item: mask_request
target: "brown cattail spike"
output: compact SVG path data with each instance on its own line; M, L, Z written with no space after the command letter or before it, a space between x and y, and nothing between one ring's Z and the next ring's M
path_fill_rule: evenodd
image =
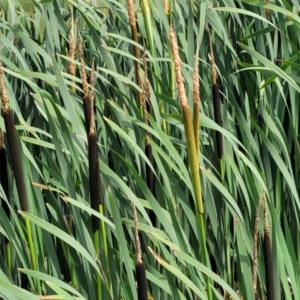
M221 110L220 105L220 101L219 86L217 83L213 83L212 88L213 100L214 110L214 114L215 122L221 127L222 127ZM217 147L218 157L221 159L223 155L223 137L221 132L217 131L216 134L217 143Z
M147 286L147 282L145 266L142 260L141 250L141 246L138 231L138 218L136 208L134 204L134 224L136 247L136 276L137 286L138 300L147 300L148 298Z
M136 265L136 276L137 286L138 296L138 300L147 300L148 298L147 286L147 282L145 266L143 262L144 261L138 262L137 260Z
M99 211L99 206L103 204L101 180L100 175L99 161L98 156L98 152L97 137L95 133L89 133L88 138L88 148L89 170L89 180L90 194L90 198L91 206L94 210ZM93 233L99 229L99 220L96 216L92 216L92 223Z
M220 99L219 86L217 83L217 75L213 50L211 38L210 34L209 32L210 53L211 62L212 66L212 91L213 99L214 113L215 121L221 128L222 126L221 110ZM222 134L218 131L216 133L217 147L218 157L221 159L223 155L223 138Z
M28 211L28 204L25 185L24 179L23 168L21 157L20 146L18 140L17 134L15 129L14 124L12 113L8 107L3 114L5 123L8 146L9 151L11 159L13 172L15 177L18 194L20 202L21 209L24 211Z
M91 99L89 96L85 97L84 95L83 100L83 108L85 119L85 126L87 135L89 134L92 122L92 116L93 108L92 104Z
M89 95L90 101L90 117L89 132L92 133L95 131L95 125L94 108L94 102L95 94L94 90L95 76L95 61L93 57L92 66L92 67L90 75L90 85L91 87Z
M7 160L6 150L4 147L4 135L2 129L0 129L0 183L7 199L9 199L9 194L8 179ZM10 217L10 211L6 201L2 200L2 207L8 218Z
M267 300L271 300L275 299L274 287L273 272L272 250L271 246L271 242L270 231L267 215L267 202L266 197L264 191L264 243L263 241L264 256L265 264L266 280Z
M257 206L255 222L254 235L253 257L252 279L253 283L253 287L255 295L255 299L258 299L259 297L257 289L257 275L258 255L258 250L257 252L259 233L259 229L260 211L262 199L262 194L261 194L258 205Z

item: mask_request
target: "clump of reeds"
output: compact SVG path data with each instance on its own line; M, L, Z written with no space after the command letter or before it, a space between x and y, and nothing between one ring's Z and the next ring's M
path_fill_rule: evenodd
M201 246L202 258L204 265L208 267L209 265L206 242L206 238L204 222L204 210L202 197L200 177L199 173L199 169L198 154L196 150L196 146L195 137L190 109L188 105L183 79L180 68L181 62L179 55L178 46L176 42L173 27L171 24L169 31L170 37L170 41L172 52L174 64L176 80L178 88L178 92L183 119L184 126L187 145L188 156L191 173L193 188L195 196L197 212L196 215L198 216L197 220L198 222L201 242ZM206 276L206 283L208 299L212 299L212 292L211 285L209 277Z
M274 287L273 272L272 252L271 241L270 233L270 229L268 221L267 210L268 209L266 196L264 191L263 197L264 201L264 239L263 243L265 266L266 278L266 282L267 300L271 300L275 299Z
M134 42L138 43L138 37L137 26L135 16L133 0L127 0L127 8L129 20L129 24L131 29L132 39ZM137 86L138 85L141 89L142 85L140 75L140 62L139 64L140 54L139 49L137 45L133 45L133 49L134 55L136 59L135 62L135 74ZM142 107L142 95L140 91L139 90L137 96L138 100L138 104Z
M258 255L258 249L259 229L260 212L261 204L262 201L260 196L256 211L255 225L254 230L254 237L253 256L253 260L252 275L253 287L255 295L255 299L259 299L259 297L257 289L257 275Z
M147 283L146 272L144 263L142 259L141 247L138 230L138 218L136 209L135 205L133 205L134 213L134 228L135 232L136 252L136 276L137 288L138 300L147 300L148 298Z

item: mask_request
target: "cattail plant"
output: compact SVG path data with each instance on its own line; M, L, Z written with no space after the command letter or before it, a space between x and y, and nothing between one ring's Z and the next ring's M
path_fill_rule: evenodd
M9 107L9 101L7 93L5 88L3 74L3 69L0 61L0 87L1 95L3 106L3 116L5 124L7 141L9 154L11 159L12 168L16 184L21 209L24 213L28 211L28 202L25 183L23 167L21 155L21 151L17 133L14 124L13 115L11 110ZM25 219L25 224L27 232L27 236L30 252L32 268L37 271L37 265L34 247L33 245L32 238L31 227L28 219ZM38 279L36 282L37 286L37 290L40 295L41 293L41 287L40 282Z
M210 54L212 73L212 90L214 113L214 118L216 123L221 127L222 127L221 107L220 98L219 86L217 82L217 74L212 43L211 35L208 29L209 39ZM223 215L224 231L225 242L226 262L227 276L227 280L231 285L232 280L231 263L230 244L229 237L230 217L229 212L226 206L225 207ZM221 131L216 131L216 145L219 161L221 180L224 185L225 178L223 160L223 137Z
M274 289L273 270L272 253L271 240L270 233L270 229L268 221L267 211L268 207L267 206L267 202L265 192L264 193L264 199L263 197L264 203L264 239L263 243L265 266L266 278L266 282L267 300L271 300L275 299Z
M137 288L138 300L148 300L147 283L146 272L144 263L142 259L141 248L141 247L138 230L138 218L136 208L134 204L134 226L135 232L136 252L136 276Z
M257 289L257 275L258 255L258 249L259 229L260 212L261 204L261 198L260 196L258 205L257 205L255 222L254 233L254 239L253 254L253 258L252 277L253 287L255 295L255 299L259 299L259 297Z
M192 119L189 106L188 105L183 79L180 68L181 62L178 51L178 48L173 28L171 24L169 33L170 35L170 42L172 51L175 70L176 81L178 88L178 92L183 119L186 139L189 162L193 187L195 196L197 212L196 214L198 223L201 242L202 259L205 266L209 266L207 249L206 240L206 236L204 222L204 210L202 197L200 177L199 172L199 168L198 155L196 152L195 137L193 127ZM208 299L212 299L212 290L210 281L209 277L206 276L207 291Z
M133 0L127 0L127 7L129 20L129 24L131 29L132 39L134 42L138 43L138 37L137 26L135 16ZM136 81L137 85L141 88L142 85L140 75L140 62L139 64L140 54L139 49L137 45L133 45L133 50L135 58L136 58L135 63L135 73ZM141 107L142 105L142 95L140 91L138 91L137 97L139 106Z
M147 114L151 114L150 95L149 81L148 80L147 71L146 48L144 43L143 61L144 69L144 75L145 73L142 89L143 112L144 118L144 124L149 125ZM146 165L146 182L149 189L153 195L155 195L154 186L154 176L152 168L147 164ZM153 164L153 159L152 148L149 140L150 138L150 133L146 130L145 137L145 154L149 161L152 166ZM153 210L149 210L149 216L153 226L156 226L156 218L155 214Z
M99 163L97 139L97 135L95 129L94 102L95 92L94 94L95 69L94 58L92 64L92 69L90 75L90 82L91 90L89 91L87 76L86 69L85 71L84 56L82 42L80 33L78 31L78 50L80 58L81 75L83 94L83 107L85 118L85 125L88 141L88 151L89 173L90 204L93 209L103 214L103 201L102 188ZM92 230L94 234L94 243L95 251L99 252L100 232L100 224L99 220L96 216L92 215L91 219L92 223ZM102 299L102 282L99 274L97 274L97 290L98 298ZM105 240L105 226L103 222L102 225L103 239ZM107 249L105 249L106 257L107 255Z

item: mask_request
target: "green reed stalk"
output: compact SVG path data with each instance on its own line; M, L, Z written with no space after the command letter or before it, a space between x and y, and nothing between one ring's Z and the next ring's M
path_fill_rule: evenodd
M178 92L182 113L185 132L187 147L188 156L194 193L195 194L196 206L197 210L196 215L199 227L198 228L200 236L201 244L202 259L205 266L209 267L208 254L207 249L206 238L206 234L204 222L204 210L202 197L201 184L199 170L198 154L196 151L195 137L193 128L193 124L189 106L188 105L187 98L183 82L183 79L180 68L181 62L178 51L178 47L175 39L175 35L172 26L170 26L170 42L174 59L175 70L176 80L178 88ZM209 300L213 299L212 289L210 279L208 276L206 276L207 294Z

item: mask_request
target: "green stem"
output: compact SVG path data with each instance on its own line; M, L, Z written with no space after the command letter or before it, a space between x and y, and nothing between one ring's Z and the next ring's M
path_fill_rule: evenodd
M102 284L101 277L99 273L98 272L96 276L97 284L97 299L101 300L102 298ZM94 246L96 254L97 257L99 254L99 249L100 251L99 245L100 237L99 230L96 230L94 234Z
M33 241L32 238L32 233L30 224L29 220L25 218L25 224L27 235L27 239L29 247L31 262L33 270L38 271L36 258ZM42 295L41 285L39 280L37 278L36 280L36 285L37 291L39 295Z

